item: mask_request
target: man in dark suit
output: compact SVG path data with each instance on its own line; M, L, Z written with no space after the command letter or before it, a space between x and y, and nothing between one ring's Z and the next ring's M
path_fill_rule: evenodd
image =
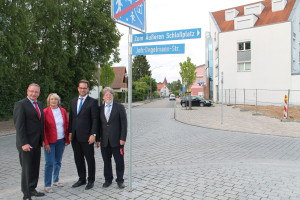
M69 137L72 144L74 155L75 162L79 178L79 180L71 187L75 188L86 184L86 173L85 158L88 166L88 182L85 188L87 190L93 188L95 179L95 168L94 147L94 143L99 130L99 119L98 101L88 96L89 88L89 82L85 80L80 80L78 87L79 97L72 99L70 108L69 119Z
M124 189L124 180L123 178L125 166L124 163L124 147L126 139L127 133L127 118L125 109L123 105L113 101L114 96L114 92L112 88L106 87L103 91L103 98L105 103L100 106L100 131L101 150L102 156L104 163L104 172L105 182L102 187L106 188L111 185L113 178L111 159L113 154L116 165L116 171L117 177L116 181L120 189ZM97 147L100 146L99 142L97 142Z
M36 189L38 183L39 175L41 153L41 149L44 139L44 128L43 107L41 102L37 101L40 93L40 89L39 85L33 83L28 86L27 92L27 96L26 98L15 103L13 115L14 115L14 122L16 130L16 146L18 150L19 154L19 159L22 170L21 183L21 189L24 195L23 199L31 199L31 196L43 196L46 194L39 192L37 192Z

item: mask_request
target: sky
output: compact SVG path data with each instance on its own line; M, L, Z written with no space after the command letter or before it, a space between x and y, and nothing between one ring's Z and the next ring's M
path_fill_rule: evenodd
M179 40L133 44L133 46L155 45L172 44L178 44L185 43L185 54L179 54L149 55L146 56L149 63L152 74L152 78L156 79L156 82L163 82L164 78L166 77L168 83L179 80L182 80L179 73L180 69L180 61L182 63L187 60L187 56L191 58L191 62L197 66L205 64L205 32L209 32L209 13L230 8L248 4L250 3L259 2L259 0L211 0L207 1L201 0L146 0L146 15L147 33L156 32L160 32L177 30L201 28L201 38L195 39ZM119 47L121 61L120 63L116 63L112 66L126 66L128 72L128 36L129 28L121 24L117 24L117 28L123 35L120 41ZM133 30L133 34L140 34L140 32Z

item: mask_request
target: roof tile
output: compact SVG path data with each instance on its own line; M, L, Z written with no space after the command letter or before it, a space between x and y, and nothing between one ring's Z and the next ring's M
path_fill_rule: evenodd
M260 15L257 15L259 19L257 21L255 25L255 27L266 25L283 22L287 21L291 13L293 8L296 1L297 0L288 0L287 4L284 10L275 12L272 12L272 0L266 0L257 2L249 4L246 5L251 5L259 3L261 3L265 5L265 7L263 11ZM234 30L234 20L229 21L225 21L225 10L233 9L234 8L229 8L224 10L213 12L212 14L214 17L222 33L223 32L230 31ZM244 14L244 7L245 5L237 7L233 7L239 11L238 17L239 16L243 16Z

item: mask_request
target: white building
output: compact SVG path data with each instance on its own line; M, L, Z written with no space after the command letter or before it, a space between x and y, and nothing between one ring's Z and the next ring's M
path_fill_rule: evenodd
M223 73L223 89L235 89L233 88L280 90L300 90L300 0L265 0L259 2L214 12L210 13L210 31L212 43L213 63L213 98L215 102L221 102L222 76ZM281 95L279 99L272 97L271 102L284 101ZM266 95L264 100L268 101L268 95ZM300 96L297 96L298 102ZM256 96L254 94L249 96Z

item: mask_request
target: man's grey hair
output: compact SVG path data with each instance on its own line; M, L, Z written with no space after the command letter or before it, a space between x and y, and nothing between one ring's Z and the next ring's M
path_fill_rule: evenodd
M110 87L106 87L104 88L102 93L103 93L104 96L106 92L110 92L114 97L114 90Z
M34 86L41 88L40 87L39 85L35 83L31 83L28 87L29 90L29 87Z

